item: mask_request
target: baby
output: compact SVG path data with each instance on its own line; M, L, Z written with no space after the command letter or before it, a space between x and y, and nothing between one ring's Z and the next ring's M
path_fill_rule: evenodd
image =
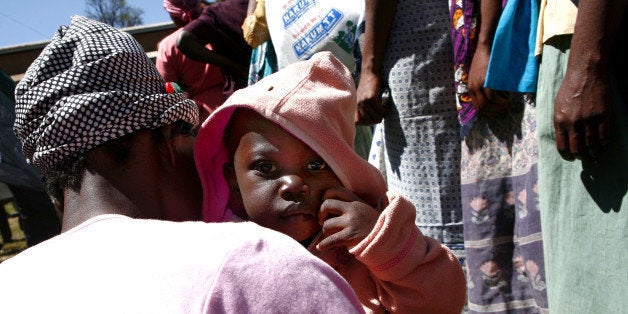
M433 313L460 313L465 300L465 280L460 264L451 252L435 239L423 236L415 225L415 208L405 197L389 192L380 172L354 152L356 90L349 71L328 52L314 54L310 60L293 64L251 86L236 92L202 126L196 142L195 157L204 188L204 217L206 221L222 221L251 220L263 226L286 234L303 244L311 252L335 268L352 286L367 312L381 313L387 311Z

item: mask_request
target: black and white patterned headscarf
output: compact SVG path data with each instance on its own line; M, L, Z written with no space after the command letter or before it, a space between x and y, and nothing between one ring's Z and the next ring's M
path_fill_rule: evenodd
M16 116L14 131L23 144L23 151L29 161L46 171L50 170L67 158L78 156L107 141L144 129L153 129L182 120L195 125L199 122L197 105L182 93L166 93L164 81L137 41L130 35L105 24L80 16L72 16L70 26L63 26L57 31L52 40L28 69L16 88Z

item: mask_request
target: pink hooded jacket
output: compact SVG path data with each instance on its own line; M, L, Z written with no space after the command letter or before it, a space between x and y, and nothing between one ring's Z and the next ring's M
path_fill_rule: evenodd
M203 217L207 222L230 221L234 215L228 208L229 190L222 171L224 164L228 161L227 151L223 141L223 133L234 111L239 108L251 109L279 125L313 149L332 169L345 187L377 209L377 204L386 204L373 230L365 239L350 249L342 248L320 252L314 247L322 238L317 238L308 249L336 269L352 286L367 312L381 313L386 311L422 313L460 313L465 300L465 279L459 262L447 248L436 240L422 235L414 223L416 209L405 197L388 192L384 179L380 172L354 152L353 141L355 134L356 89L348 69L328 52L321 52L312 56L310 60L293 64L247 88L237 91L202 124L195 148L195 158L204 189Z

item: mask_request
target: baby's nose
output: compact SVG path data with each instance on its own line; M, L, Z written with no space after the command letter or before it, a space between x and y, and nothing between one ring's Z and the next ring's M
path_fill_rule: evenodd
M300 175L287 175L282 177L282 185L280 189L280 194L282 198L289 200L298 200L308 195L310 191L308 186Z

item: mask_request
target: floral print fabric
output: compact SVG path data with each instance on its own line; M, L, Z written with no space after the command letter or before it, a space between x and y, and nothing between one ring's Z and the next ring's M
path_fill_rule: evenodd
M546 284L545 280L543 250L538 202L536 120L534 102L530 94L512 93L510 97L511 109L507 114L497 117L478 116L462 144L462 195L469 313L513 312L518 313L541 313L547 311Z
M461 127L461 135L465 136L470 128L475 118L477 113L471 102L471 98L468 92L468 73L477 43L476 29L480 8L478 1L470 0L452 0L450 7L451 21L453 24L451 29L454 57L454 84L456 91L456 99Z

